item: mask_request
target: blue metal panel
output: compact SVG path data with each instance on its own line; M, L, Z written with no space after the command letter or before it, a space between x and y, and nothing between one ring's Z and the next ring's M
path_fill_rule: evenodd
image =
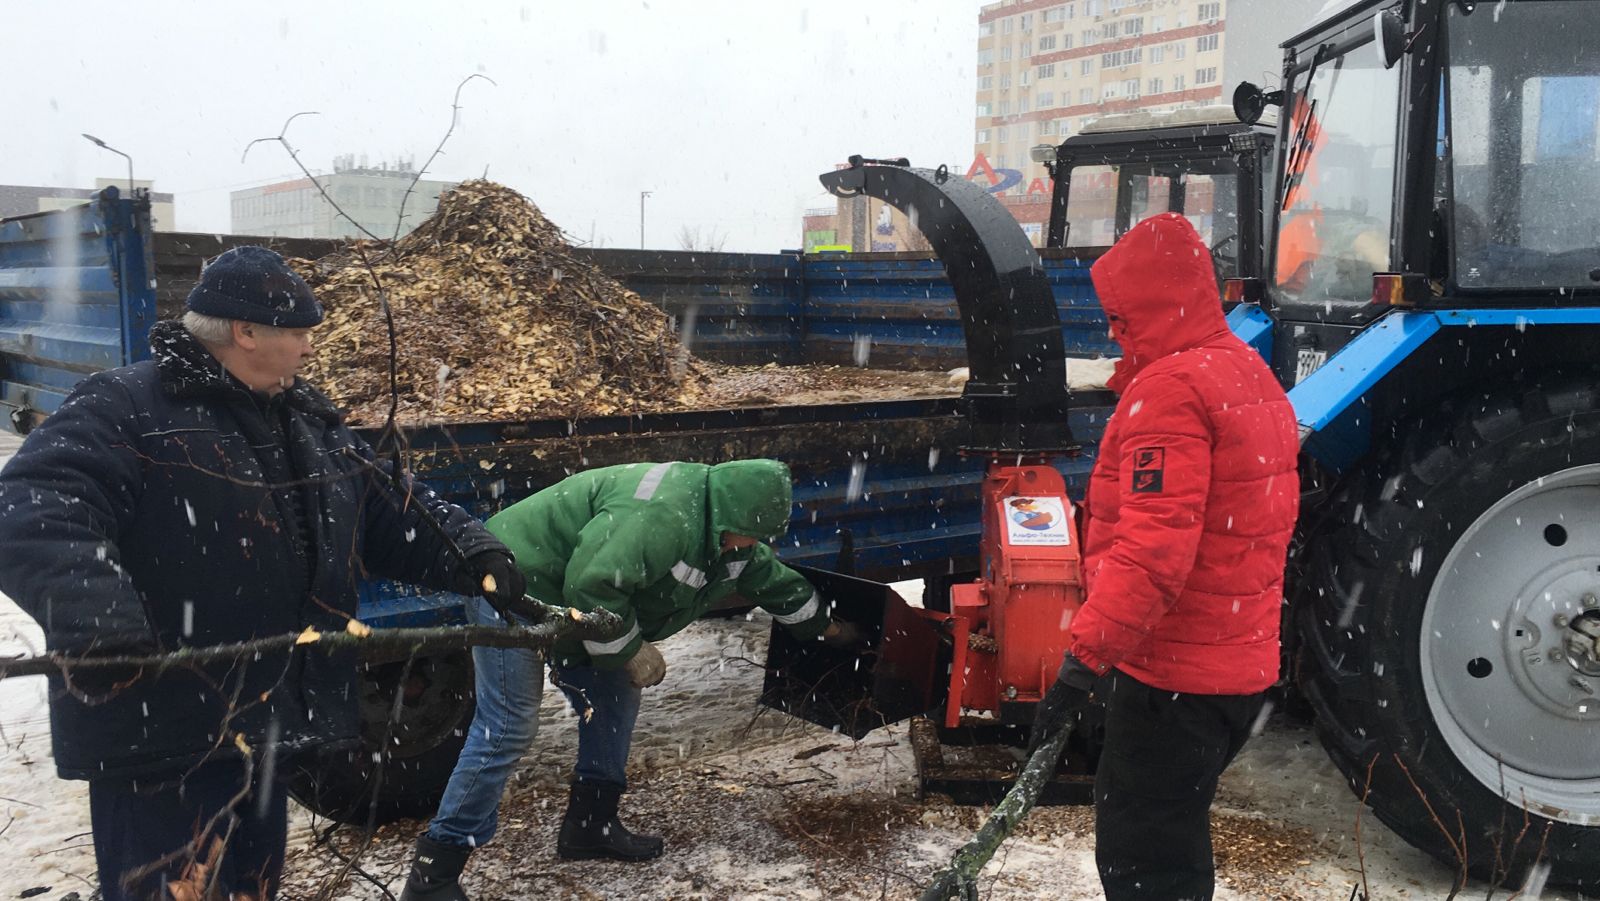
M154 291L149 240L149 206L147 198L124 199L114 187L79 207L0 221L0 400L9 410L33 410L42 415L54 411L81 376L148 357L147 332L154 319ZM15 425L9 416L0 417L0 427L11 428Z
M1365 394L1393 368L1441 328L1440 319L1432 313L1396 311L1389 314L1364 330L1288 393L1301 427L1315 432L1324 428L1349 406Z
M948 368L965 364L965 340L953 290L938 259L861 256L806 258L805 348L807 360L832 363L853 362L864 352L870 365ZM1072 258L1044 261L1062 322L1064 343L1069 355L1083 357L1119 355L1120 351L1106 335L1106 323L1089 277L1090 260Z
M1239 304L1228 314L1227 319L1230 330L1239 338L1258 352L1270 364L1272 360L1272 352L1273 322L1257 304Z
M1524 328L1532 326L1567 325L1591 325L1600 324L1600 308L1592 307L1576 308L1550 308L1442 310L1433 313L1444 327L1509 327Z

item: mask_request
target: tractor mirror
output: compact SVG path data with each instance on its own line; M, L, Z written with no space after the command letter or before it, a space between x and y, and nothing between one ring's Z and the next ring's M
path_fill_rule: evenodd
M1409 43L1404 20L1397 11L1390 9L1377 13L1373 20L1375 45L1378 49L1383 66L1387 69L1394 67L1409 49Z
M1259 122L1267 106L1281 106L1284 99L1284 91L1264 92L1261 88L1249 82L1242 82L1234 93L1232 101L1233 110L1239 121L1248 125L1253 125Z

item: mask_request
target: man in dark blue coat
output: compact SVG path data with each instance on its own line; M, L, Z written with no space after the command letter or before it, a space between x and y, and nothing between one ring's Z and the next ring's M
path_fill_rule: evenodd
M357 583L368 574L474 595L492 574L497 606L521 595L522 580L508 551L470 515L394 472L346 425L326 397L295 375L311 353L310 333L323 314L309 287L271 250L241 246L212 260L189 298L183 322L161 322L151 332L153 360L91 376L31 435L0 476L0 587L42 625L50 650L67 655L147 655L315 629L342 630L357 611ZM358 739L356 660L350 655L285 651L208 667L52 676L52 744L60 778L90 780L91 816L103 898L272 898L284 856L286 793L270 774L287 770L287 756ZM424 517L438 522L450 542L425 525Z

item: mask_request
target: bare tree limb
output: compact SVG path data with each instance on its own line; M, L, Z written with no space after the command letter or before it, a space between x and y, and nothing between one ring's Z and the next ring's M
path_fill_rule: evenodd
M299 648L332 653L351 649L370 656L464 650L473 647L517 648L544 648L562 639L607 640L620 631L621 619L605 609L582 613L570 607L564 612L554 612L547 621L527 625L371 629L353 620L348 631L321 633L310 627L304 632L234 643L185 648L161 655L86 657L55 653L0 661L0 678L100 669L153 670L156 674L175 668L199 666Z
M1036 750L1024 766L1012 788L996 807L974 838L955 853L949 866L936 874L934 880L920 897L921 901L976 900L978 896L976 879L978 874L1000 846L1032 808L1054 772L1072 730L1070 726L1061 726Z
M402 197L396 219L395 231L391 239L391 243L398 242L403 224L406 203L413 190L436 158L442 154L443 147L452 135L458 122L460 107L459 98L464 87L474 79L482 79L497 87L497 83L491 78L480 73L474 73L461 81L456 88L453 101L450 124L434 151L419 169Z

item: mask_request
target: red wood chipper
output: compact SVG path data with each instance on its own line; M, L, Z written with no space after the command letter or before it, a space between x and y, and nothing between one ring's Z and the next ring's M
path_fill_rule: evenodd
M1000 202L981 187L941 169L913 169L904 160L882 161L852 157L850 167L823 174L820 180L836 197L874 197L907 213L945 265L963 324L970 370L962 401L969 430L962 452L988 461L981 488L982 530L977 579L930 590L922 608L911 607L888 586L820 570L805 570L841 618L859 625L867 639L859 653L794 641L782 628L773 628L763 704L857 737L885 723L908 719L922 787L973 802L993 800L1015 774L1037 702L1053 681L1066 648L1068 624L1083 600L1078 534L1066 481L1054 463L1078 453L1069 424L1064 345L1059 314L1039 256ZM1076 728L1061 772L1042 800L1086 801L1097 750L1097 730L1085 722Z

